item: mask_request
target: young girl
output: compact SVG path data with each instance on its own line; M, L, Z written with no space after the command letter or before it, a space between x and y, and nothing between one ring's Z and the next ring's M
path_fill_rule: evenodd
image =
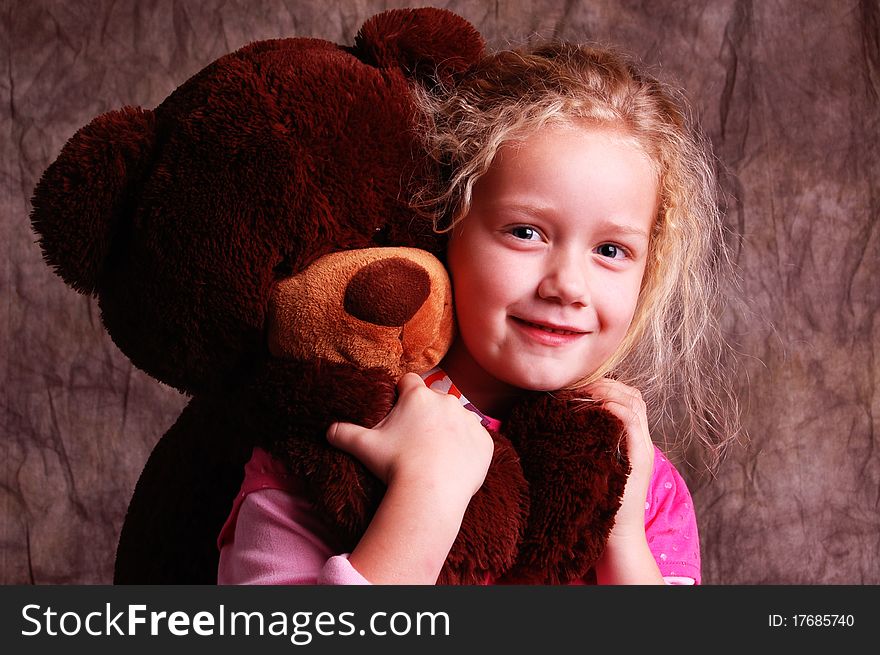
M728 266L708 149L690 123L676 94L611 50L551 43L528 50L491 53L453 89L420 96L429 120L427 146L443 167L445 178L419 201L435 215L435 228L449 231L448 266L453 283L459 332L441 367L422 378L412 373L400 379L398 403L374 429L335 423L326 435L331 444L352 454L388 486L369 527L351 553L334 553L329 535L293 482L285 483L282 469L258 448L246 470L249 493L221 538L220 583L432 584L436 581L470 500L483 483L494 447L484 426L497 429L524 390L578 389L590 402L600 402L624 423L631 472L605 551L594 570L599 584L700 583L700 562L696 519L687 486L668 459L654 446L648 426L662 427L678 404L687 418L678 428L681 443L704 445L712 467L736 431L735 407L718 364L724 348L715 319L717 291Z

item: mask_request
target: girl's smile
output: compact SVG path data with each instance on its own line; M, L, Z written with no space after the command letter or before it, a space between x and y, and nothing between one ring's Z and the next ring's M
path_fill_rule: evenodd
M552 390L567 387L593 372L612 355L625 336L636 309L657 203L656 173L651 162L635 142L620 133L604 128L547 126L520 142L503 146L488 171L475 185L470 210L453 232L447 258L454 286L459 335L442 366L476 405L497 416L521 389Z
M588 331L568 326L564 326L548 323L527 320L513 316L509 317L516 329L520 330L526 338L546 346L557 347L568 345L587 334Z

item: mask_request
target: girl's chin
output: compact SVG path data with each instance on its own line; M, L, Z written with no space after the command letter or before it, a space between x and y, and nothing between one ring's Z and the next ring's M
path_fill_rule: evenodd
M585 377L585 374L580 374L576 376L568 376L560 375L558 371L548 372L543 374L539 371L532 370L520 375L513 374L503 379L506 383L514 387L529 391L554 391L570 387Z

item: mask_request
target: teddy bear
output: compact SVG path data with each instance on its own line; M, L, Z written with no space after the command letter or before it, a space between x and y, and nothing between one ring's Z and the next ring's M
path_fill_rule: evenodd
M305 482L306 494L345 550L354 547L381 499L384 486L358 462L325 442L326 427L338 419L372 427L394 406L396 381L407 371L425 372L439 362L454 336L452 293L443 264L445 237L413 211L406 198L437 169L420 148L413 86L449 85L481 55L484 41L472 25L446 9L391 9L366 20L350 47L304 37L254 42L216 60L178 87L155 109L128 107L98 116L71 138L34 188L31 220L47 263L76 291L96 297L104 326L119 349L143 372L191 397L187 406L152 451L137 482L119 538L114 583L214 584L218 561L217 538L241 485L244 467L254 446L262 446ZM484 485L473 497L438 583L474 584L486 581L557 584L584 577L602 551L625 485L629 464L618 447L623 427L607 410L575 403L563 393L531 393L515 407L500 433L491 432L496 448Z

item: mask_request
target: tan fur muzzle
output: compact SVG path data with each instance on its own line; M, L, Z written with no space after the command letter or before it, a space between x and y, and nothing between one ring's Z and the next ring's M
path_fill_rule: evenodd
M443 265L429 252L411 248L373 248L338 252L320 258L299 274L279 282L273 292L269 320L269 347L274 356L300 359L322 358L359 367L382 367L397 377L408 371L424 372L436 365L450 347L453 333L452 297L450 280Z

